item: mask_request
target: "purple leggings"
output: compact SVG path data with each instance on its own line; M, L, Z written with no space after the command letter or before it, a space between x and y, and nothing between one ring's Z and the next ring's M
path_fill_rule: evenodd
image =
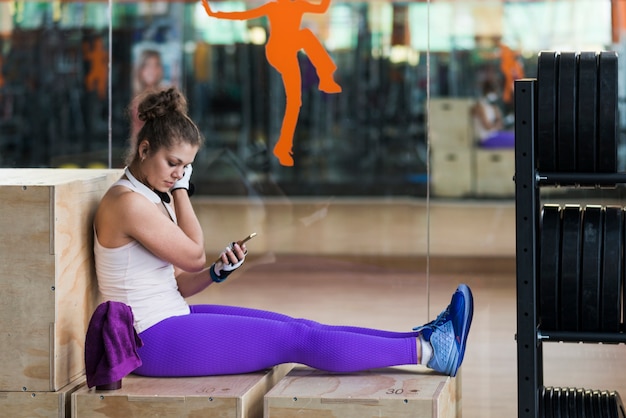
M355 327L326 325L303 319L297 319L277 313L247 308L215 305L192 305L191 314L167 318L139 334L144 344L138 351L143 364L133 373L148 376L202 376L245 373L266 369L282 363L300 363L322 370L336 372L350 372L383 367L417 363L416 346L417 332L394 332Z
M481 147L486 148L515 148L515 131L498 131L493 133L482 141L480 144Z

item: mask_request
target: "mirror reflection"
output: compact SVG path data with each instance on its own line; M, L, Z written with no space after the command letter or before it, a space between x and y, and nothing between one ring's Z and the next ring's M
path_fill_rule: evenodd
M315 34L336 66L334 77L342 93L334 94L321 90L315 64L303 48L297 56L301 75L301 104L293 133L293 169L285 170L272 152L280 138L287 107L283 79L264 53L271 26L266 15L238 21L208 16L201 2L112 3L110 32L108 2L1 2L0 39L1 74L0 87L1 134L0 163L3 167L121 166L121 152L132 133L127 106L135 93L151 85L177 85L188 94L192 116L209 140L203 158L203 168L198 170L199 190L208 193L233 194L228 184L252 179L267 188L277 185L289 195L398 195L425 196L429 179L434 197L512 197L511 166L514 119L513 106L513 79L536 76L536 56L541 49L580 50L620 49L621 23L619 1L561 1L473 2L333 2L325 13L303 15L301 27ZM240 12L258 7L263 2L215 1L213 8L220 13ZM111 54L111 74L106 65ZM505 177L500 184L494 177Z

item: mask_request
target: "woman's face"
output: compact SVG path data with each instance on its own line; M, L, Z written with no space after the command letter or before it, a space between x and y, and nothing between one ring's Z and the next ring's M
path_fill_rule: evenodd
M193 162L198 151L198 147L183 141L176 141L174 145L169 148L162 147L157 151L153 153L148 152L149 148L147 141L142 141L139 148L141 156L145 155L146 157L140 164L144 180L150 187L161 192L165 192L169 191L176 181L183 177L185 166Z
M153 56L146 59L146 60L141 70L141 79L146 87L155 87L161 82L163 75L163 71L161 63L159 58Z

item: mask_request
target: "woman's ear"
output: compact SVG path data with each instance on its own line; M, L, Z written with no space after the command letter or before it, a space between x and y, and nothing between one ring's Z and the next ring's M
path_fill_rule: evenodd
M150 146L148 141L144 139L139 143L138 150L139 155L142 160L146 158L148 154Z

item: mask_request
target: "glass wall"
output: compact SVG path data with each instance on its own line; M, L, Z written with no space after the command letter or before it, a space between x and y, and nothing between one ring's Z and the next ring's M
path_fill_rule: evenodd
M464 147L454 144L457 164L450 164L450 148L438 138L448 136L449 123L440 129L439 119L467 128L460 143L474 147L477 140L468 111L480 94L484 80L495 84L506 129L513 126L512 82L516 78L536 76L536 54L543 49L569 50L622 49L619 29L613 30L611 2L586 0L530 1L333 2L325 14L303 14L301 27L311 30L336 66L333 76L341 89L340 94L321 91L316 59L304 47L297 56L301 77L301 107L290 113L295 127L291 136L294 167L285 168L272 152L280 137L287 106L283 77L265 55L265 44L271 32L267 15L239 21L209 17L200 2L113 2L110 9L108 2L22 1L1 2L0 42L0 163L3 167L120 166L130 129L127 107L132 95L142 87L139 67L150 54L161 64L157 82L179 86L188 96L191 112L208 140L197 175L200 191L209 194L239 194L236 185L251 182L265 190L280 190L289 195L425 196L432 164L433 195L445 197L490 197L490 192L480 194L477 175L462 165ZM216 12L242 11L259 6L262 2L222 1L213 4ZM441 184L438 169L474 179L467 186ZM456 106L450 114L442 110L452 103ZM113 65L108 73L109 54ZM433 141L430 154L428 138Z

